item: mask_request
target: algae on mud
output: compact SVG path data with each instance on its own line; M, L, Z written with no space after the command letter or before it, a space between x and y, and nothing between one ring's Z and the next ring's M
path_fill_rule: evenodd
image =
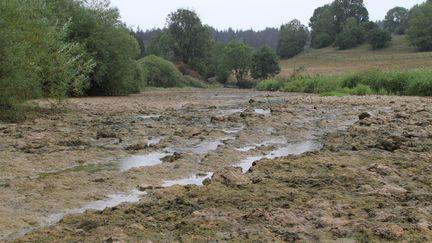
M83 214L66 216L60 223L52 227L39 229L17 240L17 242L38 241L130 241L147 240L167 242L178 241L192 242L221 241L355 241L359 242L378 241L415 241L426 242L432 240L431 174L432 112L429 98L404 97L322 97L307 95L230 90L215 91L169 91L173 99L159 100L164 91L150 92L142 96L120 97L114 106L105 98L73 100L79 111L56 117L72 135L77 132L72 125L84 116L91 126L79 125L89 130L103 123L121 137L123 143L113 144L107 139L101 152L91 146L83 150L93 159L83 165L96 163L98 154L101 158L147 154L192 141L212 141L222 139L227 135L223 130L244 127L233 135L235 139L224 141L216 150L200 155L185 150L176 160L149 167L135 168L123 173L109 170L91 173L83 171L69 171L44 178L29 180L22 177L6 178L7 173L18 175L7 162L1 178L10 184L2 197L18 198L17 193L29 193L25 205L41 209L37 211L18 211L14 220L5 212L13 205L10 199L1 201L2 223L28 220L25 215L35 216L44 209L35 193L51 199L58 198L58 204L47 203L59 211L61 205L71 208L99 199L113 191L127 191L138 185L147 185L153 189L167 181L177 181L195 175L192 179L202 179L208 171L217 172L227 166L233 166L250 157L264 157L290 143L315 139L324 145L321 150L298 155L272 159L265 158L254 163L248 173L234 174L229 179L234 181L223 184L213 181L205 186L188 185L146 190L149 194L141 198L139 203L119 206L99 212L89 211ZM43 171L43 165L34 161L41 158L36 139L29 139L25 151L8 149L0 151L5 158L13 154L18 164ZM62 139L62 133L35 131L42 124L36 124L32 129L7 125L0 132L6 134L7 148L21 140L10 134L21 133L25 139L29 134L50 135ZM64 166L69 164L61 161L59 165L52 163L61 148L61 155L73 161L82 159L80 150L65 150L57 145L47 144L44 149L51 152L45 155L44 165ZM139 142L143 137L164 137L160 144L137 151L123 150L127 145ZM138 114L162 114L161 120L144 123L132 118ZM241 107L242 111L221 116L220 107ZM271 116L256 115L253 109L271 109ZM92 145L92 131L80 135ZM287 139L276 143L263 143L279 137ZM371 116L361 120L357 116L367 111ZM261 143L248 150L237 149ZM54 117L47 117L44 125ZM32 173L22 170L21 175Z

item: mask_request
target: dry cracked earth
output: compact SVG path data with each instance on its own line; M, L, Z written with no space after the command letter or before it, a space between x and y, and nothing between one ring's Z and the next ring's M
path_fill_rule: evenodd
M413 97L322 97L311 95L227 89L213 90L193 90L154 90L127 97L69 99L61 109L52 110L46 101L38 101L42 114L21 124L0 124L0 240L16 242L398 242L432 242L432 99Z

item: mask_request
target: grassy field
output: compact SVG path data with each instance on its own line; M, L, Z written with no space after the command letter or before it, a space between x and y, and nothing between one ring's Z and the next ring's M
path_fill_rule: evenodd
M280 76L283 77L291 76L297 70L298 74L303 75L313 75L317 74L328 75L342 74L358 72L373 69L378 69L384 71L397 71L432 67L432 52L416 52L414 48L410 46L405 36L394 36L392 42L388 47L381 50L371 50L370 45L363 45L353 49L341 51L334 48L326 48L317 50L313 49L309 49L294 58L281 61L282 70Z

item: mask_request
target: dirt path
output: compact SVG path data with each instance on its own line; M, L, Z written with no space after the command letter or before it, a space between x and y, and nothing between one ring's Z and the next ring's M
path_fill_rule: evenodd
M128 97L72 99L66 104L69 111L56 114L46 114L35 120L22 124L0 124L0 162L2 169L0 173L0 235L4 238L15 238L26 232L57 221L69 213L79 213L87 209L100 209L125 201L136 201L143 196L139 204L115 207L120 210L104 210L102 214L87 212L85 216L66 216L58 226L31 234L26 240L59 241L63 239L95 241L113 240L128 241L143 239L174 241L253 239L269 240L360 239L367 237L387 239L409 239L415 235L430 240L431 207L426 200L432 192L430 173L432 135L430 99L393 97L364 97L324 98L318 96L222 89L224 90L185 90L151 91ZM241 165L247 170L257 160L252 172L245 175L236 171L217 172L226 166ZM158 188L175 184L198 184L216 172L209 186ZM277 158L290 154L298 154L309 150L319 151L297 157ZM367 111L373 116L359 121L358 115ZM410 216L404 215L409 208Z

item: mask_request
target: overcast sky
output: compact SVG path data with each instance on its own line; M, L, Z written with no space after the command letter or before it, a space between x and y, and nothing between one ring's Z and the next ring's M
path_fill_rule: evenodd
M218 29L226 29L230 27L234 29L250 29L261 30L267 27L277 27L295 18L299 19L303 24L307 25L313 13L314 9L325 4L332 2L331 0L152 0L148 1L142 0L111 0L112 5L119 8L123 20L128 25L136 28L138 26L142 29L150 29L156 27L164 27L166 20L166 16L171 12L179 8L186 8L194 10L199 14L203 22L212 26ZM369 11L371 20L378 20L383 19L387 11L396 6L401 6L409 8L416 4L424 2L424 0L365 0L365 4Z

